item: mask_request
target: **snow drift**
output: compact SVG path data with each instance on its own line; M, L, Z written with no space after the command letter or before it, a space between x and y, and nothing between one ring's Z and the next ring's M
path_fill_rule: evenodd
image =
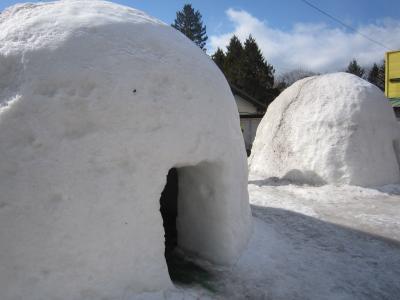
M179 247L216 263L229 264L237 258L247 243L250 227L250 218L247 188L247 162L235 102L224 77L208 56L179 32L137 10L102 1L69 1L12 6L0 15L0 273L1 300L28 299L125 299L138 292L162 290L171 287L164 255L164 235L159 201L169 168L178 168L179 189L177 229Z
M251 174L257 177L277 177L305 183L318 184L328 183L373 186L399 182L400 138L400 129L391 107L381 91L375 86L356 76L345 73L330 74L306 78L295 83L284 91L269 107L258 129L249 162Z

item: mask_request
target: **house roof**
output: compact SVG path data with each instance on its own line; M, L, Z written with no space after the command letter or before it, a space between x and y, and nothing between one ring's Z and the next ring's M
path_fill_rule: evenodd
M242 98L257 107L257 109L265 111L267 107L267 105L258 100L251 96L241 89L232 84L230 84L230 87L233 94L236 95L240 96Z

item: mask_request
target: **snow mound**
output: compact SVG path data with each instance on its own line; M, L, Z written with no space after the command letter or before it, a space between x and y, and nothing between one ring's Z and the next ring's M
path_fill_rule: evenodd
M276 177L311 184L322 184L327 183L366 186L375 186L399 182L400 142L400 128L388 101L377 87L356 76L345 72L306 78L295 83L284 91L269 107L258 129L249 162L251 176L267 178Z
M160 195L166 183L166 177L170 168L177 168L179 180L177 231L179 248L219 264L229 264L235 261L246 245L251 227L247 187L247 161L235 102L225 78L207 55L179 32L137 10L103 1L69 1L19 5L7 9L0 16L0 282L1 300L22 299L126 299L137 293L159 291L172 287L164 255L164 231L160 208Z

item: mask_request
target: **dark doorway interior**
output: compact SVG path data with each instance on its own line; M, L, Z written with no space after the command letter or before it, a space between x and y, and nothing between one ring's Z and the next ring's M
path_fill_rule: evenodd
M214 289L211 284L212 276L207 270L187 259L182 251L177 250L177 236L178 234L176 226L178 195L178 172L176 168L173 168L169 170L167 177L167 182L161 195L160 202L160 211L162 216L165 235L165 256L168 268L169 274L173 282L181 284L199 284L208 289L214 292Z
M167 262L171 256L174 249L177 245L177 231L176 226L177 210L178 188L178 173L176 167L169 170L167 177L167 182L161 195L160 202L160 211L163 219L163 223L165 234L165 255Z
M173 282L180 284L186 284L190 285L195 284L199 284L211 291L215 290L210 282L212 281L212 275L206 270L192 261L187 259L182 251L177 249L177 236L178 234L176 224L177 215L178 193L179 180L178 179L178 171L175 167L169 170L167 177L167 182L161 195L160 202L160 211L162 216L165 235L165 256L168 268L169 274Z

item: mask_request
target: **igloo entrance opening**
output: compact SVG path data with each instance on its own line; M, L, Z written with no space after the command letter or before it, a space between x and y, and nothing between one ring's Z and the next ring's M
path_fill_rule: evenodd
M180 201L185 201L189 195L190 200L196 201L196 198L186 192L184 187L182 193L184 195L179 195L179 177L182 177L182 181L187 184L187 170L196 173L196 167L184 167L179 170L175 168L170 169L167 176L166 184L160 198L160 211L163 221L165 244L165 257L167 264L170 277L173 282L184 284L192 284L194 283L202 285L210 278L211 274L206 270L188 258L181 248L177 249L179 230L177 225L178 209L178 205L179 197L184 198ZM185 222L186 234L191 231L189 222ZM185 209L182 213L181 217L185 218Z
M177 231L176 224L177 212L178 190L178 173L176 168L171 168L168 173L166 184L160 198L160 210L163 220L163 224L165 235L165 254L167 261L172 252L177 245Z

